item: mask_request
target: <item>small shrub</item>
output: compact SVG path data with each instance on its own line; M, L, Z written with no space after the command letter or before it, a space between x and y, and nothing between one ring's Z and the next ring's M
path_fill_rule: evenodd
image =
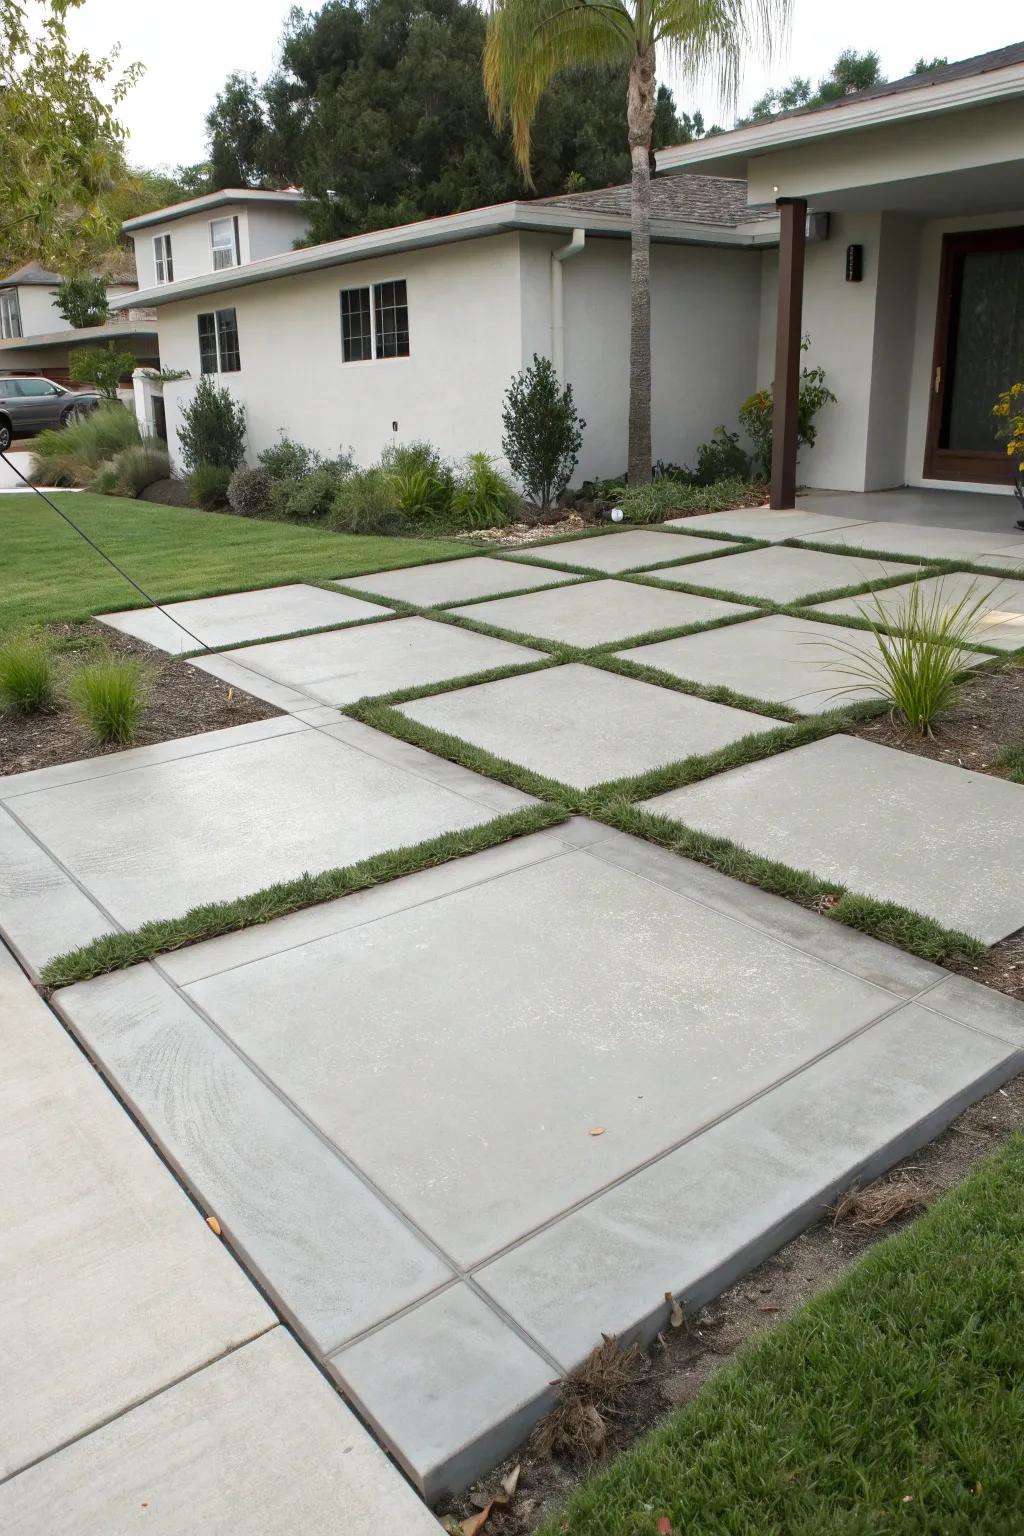
M282 433L278 442L258 454L258 463L270 476L272 480L300 480L320 465L320 455L286 436Z
M104 744L126 745L134 738L146 700L147 689L145 671L141 663L133 658L107 657L82 667L75 673L69 686L69 695L97 739Z
M105 346L82 348L70 354L68 365L70 378L75 383L93 388L107 400L113 402L117 400L117 390L122 378L131 375L138 362L136 355L112 342Z
M189 494L192 505L208 510L218 510L227 506L228 490L233 473L228 467L210 464L198 464L192 470L189 476Z
M54 700L55 684L52 649L47 636L36 632L27 632L9 638L0 648L0 709L10 713L29 714L41 711Z
M142 439L135 414L116 402L100 406L66 426L44 429L34 440L30 478L37 484L87 487L102 464L112 459L123 449L141 445Z
M363 470L356 470L337 490L333 500L330 515L330 525L338 531L354 533L394 533L408 531L408 521L404 514L397 508L389 475L381 466L377 465Z
M95 276L81 276L64 280L58 288L52 291L52 303L68 324L75 329L86 328L103 325L108 317L107 287L104 278Z
M571 385L561 386L550 360L534 354L532 364L514 377L505 397L502 414L504 430L503 449L513 474L523 486L527 494L546 511L565 488L577 463L586 424L576 409Z
M1002 748L999 752L996 759L997 766L1001 768L1013 782L1024 783L1024 744Z
M468 455L456 479L451 499L451 514L456 526L469 529L480 529L501 526L511 521L520 508L520 498L510 480L497 470L488 454L480 452Z
M654 523L678 514L720 511L753 504L750 483L739 480L723 480L709 486L696 486L665 478L653 481L650 485L632 487L621 484L611 489L607 499L623 511L625 520L632 523Z
M114 463L111 459L99 467L88 485L89 490L96 493L113 496L117 494L118 476Z
M730 432L721 424L712 435L711 439L698 447L696 457L696 469L690 483L706 486L725 480L749 479L751 470L751 459L742 447L738 432Z
M246 426L246 408L225 388L214 385L207 375L199 380L191 400L182 407L182 423L177 432L185 467L191 471L200 466L216 466L231 471L240 465L244 457Z
M771 477L774 405L772 387L755 392L740 408L740 421L753 445L755 461L765 477ZM801 371L798 410L798 447L813 447L816 441L817 427L815 419L825 405L836 402L836 397L825 385L825 371L820 367L811 369L805 368ZM806 351L810 344L809 336L802 340L802 350Z
M150 485L170 475L169 459L166 447L156 440L148 440L142 443L123 449L101 466L89 487L93 491L135 499Z
M274 485L274 481L268 469L262 465L255 468L239 467L232 472L227 489L227 500L232 510L242 516L257 518L268 516L272 510L271 498Z
M450 510L454 488L454 475L451 467L430 443L415 442L410 444L390 446L381 455L380 468L386 477L391 489L393 505L408 517L421 521L442 520Z
M979 616L988 606L993 589L976 598L974 582L960 600L953 602L946 598L942 579L928 596L916 579L896 609L887 610L877 593L867 595L860 613L869 621L877 646L877 654L867 653L848 641L823 642L848 658L832 669L856 679L840 692L860 691L866 685L889 704L891 712L920 734L930 736L933 719L956 702L963 669L962 645L975 641Z
M652 479L670 479L682 484L697 484L694 472L685 466L669 461L658 460L652 467ZM619 477L619 483L625 480L628 476L624 475Z

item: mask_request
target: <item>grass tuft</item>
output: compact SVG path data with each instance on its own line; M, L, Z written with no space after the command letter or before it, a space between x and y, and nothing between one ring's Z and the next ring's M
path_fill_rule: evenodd
M55 691L55 676L52 647L46 635L35 631L27 631L10 637L0 648L0 710L14 714L32 714L43 710L53 702Z
M137 659L108 656L82 667L76 672L69 685L69 695L82 717L98 740L103 744L126 745L135 737L139 721L146 704L148 691L146 669Z

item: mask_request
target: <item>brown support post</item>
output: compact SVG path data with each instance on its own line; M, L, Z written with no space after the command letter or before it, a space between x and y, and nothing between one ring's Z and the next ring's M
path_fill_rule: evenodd
M771 509L791 509L795 507L799 387L802 329L802 307L807 201L800 198L781 198L776 201L780 211L780 242L774 395L772 467L770 502Z

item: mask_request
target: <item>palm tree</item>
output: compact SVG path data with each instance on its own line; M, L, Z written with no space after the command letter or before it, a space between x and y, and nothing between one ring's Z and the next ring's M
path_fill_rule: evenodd
M629 480L643 484L651 478L650 230L652 139L657 92L655 66L657 49L689 77L712 73L726 102L736 101L742 56L749 47L770 55L775 35L787 26L793 0L492 0L483 64L485 89L495 123L510 123L515 155L529 185L531 129L540 98L551 80L563 70L628 63L627 121L631 166L631 319L629 435Z

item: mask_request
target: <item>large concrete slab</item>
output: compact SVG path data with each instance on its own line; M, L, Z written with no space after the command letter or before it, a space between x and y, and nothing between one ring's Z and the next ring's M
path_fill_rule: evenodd
M711 834L726 837L755 852L848 886L853 892L899 903L991 944L1024 925L1024 888L1019 877L1024 857L1024 786L847 736L838 735L651 799L647 808Z
M298 1346L279 1326L0 1487L0 1525L13 1536L34 1536L45 1531L73 1533L77 1536L112 1536L143 1529L152 1536L195 1536L198 1531L230 1536L375 1536L389 1530L405 1536L436 1536L438 1524Z
M842 556L778 545L699 562L677 578L692 586L709 588L789 604L825 592L866 585L874 581L903 574L914 576L917 568L895 561L883 562L865 557Z
M1020 1063L1024 1008L1005 1000L993 1011L982 988L943 994L948 973L643 842L579 822L196 948L169 961L179 988L154 1006L152 967L58 993L59 1005L185 1174L205 1192L212 1162L238 1169L218 1190L217 1214L233 1242L245 1225L302 1233L308 1275L280 1301L322 1361L427 1494L461 1486L507 1452L549 1400L548 1384L598 1341L601 1332L660 1327L666 1286L705 1298L816 1213L828 1189L891 1160ZM293 1204L300 1159L290 1159L283 1184L268 1173L287 1138L236 1089L228 1051L302 1128L311 1128L385 1214L376 1219L339 1183L334 1218ZM404 1304L376 1236L361 1257L337 1225L374 1233L385 1216L400 1223L452 1276ZM304 1320L319 1277L348 1269L355 1305L380 1309L376 1320L326 1353ZM177 1090L164 1062L194 1059L182 1088L189 1113L173 1110ZM218 1112L230 1150L216 1148Z
M0 1479L16 1472L274 1325L275 1317L26 979L7 951L0 945L0 1231L0 1345L4 1382L0 1398ZM37 1526L11 1524L4 1518L5 1492L0 1489L0 1524L6 1531L79 1528L54 1522L53 1511Z
M1003 650L1013 650L1024 647L1024 581L959 572L919 579L918 587L926 606L952 607L965 600L969 608L979 601L985 604L972 622L971 642ZM901 614L906 615L913 588L913 584L905 584L864 597L840 599L814 606L816 611L869 618L875 624L879 623L879 607L891 623L898 625Z
M417 700L399 707L410 719L459 737L491 753L578 788L633 775L694 754L713 751L744 736L779 726L776 719L721 705L580 664L570 664Z
M532 547L534 554L544 560L611 574L648 568L667 563L694 559L704 554L725 554L731 547L727 541L696 537L687 540L685 544L666 542L675 536L652 529L636 529L623 532Z
M323 870L489 820L498 812L527 803L526 797L365 728L355 744L343 729L303 727L273 736L241 726L221 750L152 760L120 772L69 782L65 767L39 773L34 791L6 800L0 820L0 837L13 848L13 858L0 865L0 923L32 965L120 925L131 929L147 919L179 915L197 904L237 897L309 871Z
M704 531L775 542L796 538L830 542L825 536L856 521L852 517L805 511L779 511L763 507L743 508L669 520L665 526L678 529L682 532L700 534Z
M785 704L807 716L878 695L878 689L854 680L847 670L858 666L860 657L878 657L878 642L870 632L780 615L768 615L743 624L727 626L619 652L620 656L640 664L659 668L682 679L706 685L723 687L774 703ZM963 652L964 666L979 664L985 659L980 652Z
M872 492L849 492L822 490L807 490L798 493L798 508L858 522L899 523L987 532L996 535L995 542L1011 540L1017 535L1013 526L1018 514L1010 486L983 492L961 491L920 487L904 487Z
M832 544L882 551L905 557L943 560L959 558L981 564L1016 564L1024 555L1024 538L1013 534L1011 510L1008 506L1005 535L981 528L961 528L888 521L866 522L840 528L817 541Z
M163 651L178 654L206 646L217 649L267 637L333 625L340 625L382 617L381 607L307 584L290 584L284 586L173 603L155 607L98 615L99 622L142 640Z
M307 695L307 701L339 706L367 697L444 681L480 672L529 662L543 654L522 646L421 617L408 617L374 625L232 650L221 658ZM481 614L488 605L473 607L473 614Z
M553 572L538 566L487 556L473 556L445 562L434 562L418 566L341 580L338 584L354 591L370 593L422 607L447 605L550 585L575 579L568 573Z
M587 648L667 629L679 629L722 620L746 611L742 605L612 579L453 609L453 612L512 632ZM707 568L699 563L693 570Z

